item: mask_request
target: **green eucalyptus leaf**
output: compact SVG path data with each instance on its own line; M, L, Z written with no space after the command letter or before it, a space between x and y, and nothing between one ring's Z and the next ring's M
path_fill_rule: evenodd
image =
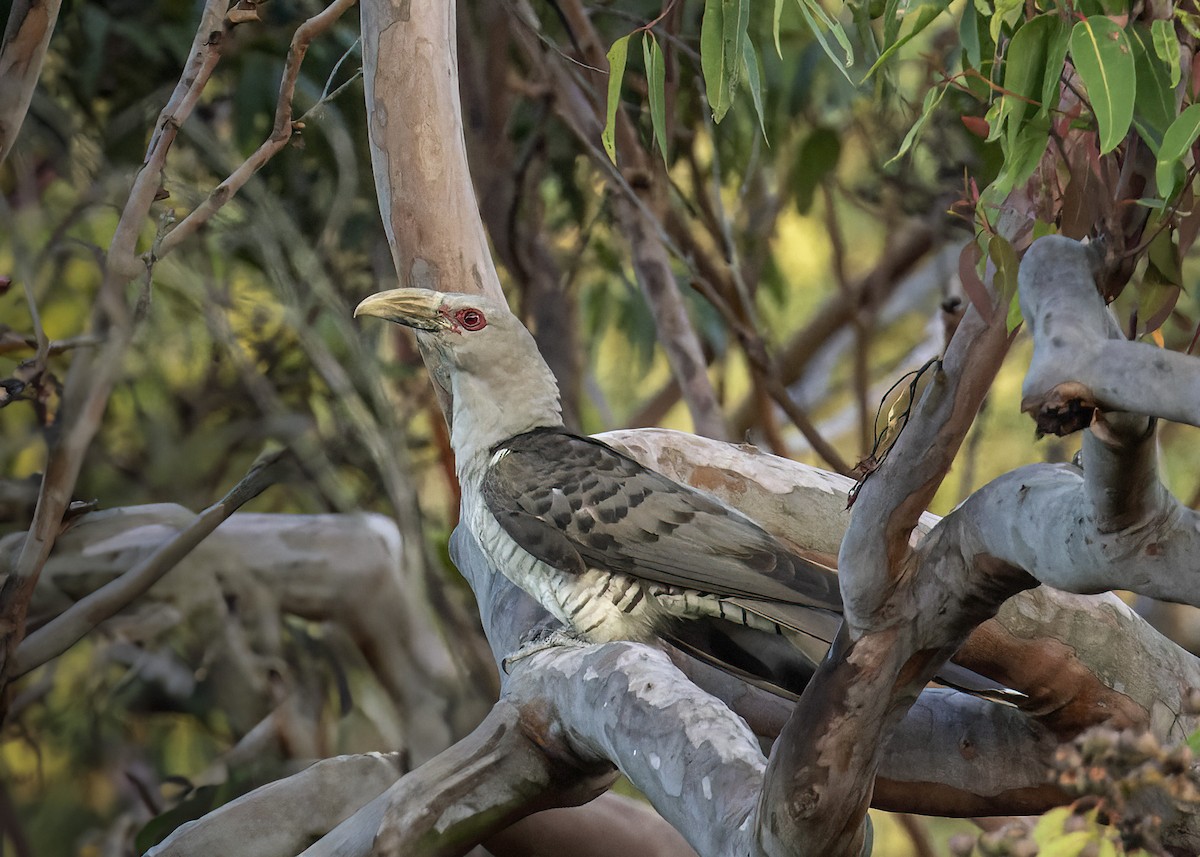
M1167 66L1152 49L1150 29L1142 25L1134 25L1127 32L1134 55L1136 74L1136 95L1133 120L1139 134L1157 156L1164 133L1176 117L1174 90L1170 82L1170 73Z
M1024 14L1025 5L1024 0L996 0L994 10L989 17L989 31L993 42L999 45L1002 29L1005 25L1013 29Z
M773 29L772 29L774 44L778 57L783 58L780 41L780 36L781 18L785 0L774 0L773 19Z
M1180 49L1172 21L1159 19L1151 22L1151 30L1153 46L1156 54L1169 69L1169 81L1172 88L1178 86L1182 75Z
M1059 26L1050 33L1047 42L1042 89L1040 114L1049 115L1050 111L1057 108L1060 100L1060 83L1068 51L1071 31L1066 22L1056 18Z
M853 65L853 49L845 30L839 22L830 17L818 0L796 0L802 16L823 50L839 69L845 78L853 84L847 69ZM825 32L827 28L842 49L843 57L839 57Z
M997 188L999 192L1006 194L1029 179L1040 162L1049 142L1049 117L1037 115L1023 124L1015 134L1005 136L1003 144L1005 159L999 174L990 187Z
M1017 277L1019 264L1017 256L1012 246L1006 239L999 235L993 235L988 242L988 256L993 265L993 291L1003 299L1007 300L1017 292L1018 282Z
M735 94L740 83L744 56L743 46L748 37L747 33L749 20L750 0L722 0L724 9L723 22L723 47L725 71L729 79L730 94Z
M900 0L886 0L883 16L883 46L885 50L893 45L899 36L899 32L904 16L902 9L906 9L909 4Z
M729 77L726 70L723 39L725 14L723 0L706 0L701 25L700 44L701 66L705 84L707 99L715 121L719 123L730 107L733 93L729 84Z
M880 56L867 72L866 78L870 77L892 56L902 47L918 35L946 10L949 4L949 0L934 0L932 2L921 5L914 14L905 17L913 19L913 25L905 35L897 39L884 50Z
M1194 104L1185 109L1165 132L1159 151L1156 168L1156 179L1160 195L1164 198L1169 198L1174 194L1176 187L1176 167L1187 153L1200 135L1200 104Z
M607 54L609 65L609 76L606 111L606 123L602 133L603 146L611 161L616 165L615 123L620 100L621 86L627 62L628 44L630 36L626 35L614 41Z
M648 100L650 111L653 136L658 146L665 165L668 165L665 113L665 63L662 51L653 33L646 30L643 40L643 58L646 72Z
M968 2L964 6L961 18L959 32L960 41L965 61L963 65L978 70L982 63L982 47L979 30L979 16L974 3Z
M750 39L746 38L743 45L745 67L744 72L753 103L764 139L768 138L765 126L764 110L759 63L757 53Z
M1020 27L1013 36L1006 52L1003 86L1005 91L999 121L1005 125L1010 143L1020 130L1026 116L1034 112L1040 115L1047 115L1046 90L1051 90L1057 102L1058 81L1065 59L1069 30L1066 24L1055 15L1046 14L1033 18ZM992 136L998 134L1000 129L992 128Z
M948 86L929 88L924 97L921 115L907 133L903 140L899 149L895 155L885 163L886 167L905 155L912 147L919 137L921 132L944 97Z
M717 124L723 119L731 106L739 84L743 62L743 46L747 33L750 0L706 0L701 25L701 66L705 81L706 93L714 120Z
M1070 47L1076 70L1084 85L1099 129L1101 155L1110 152L1123 140L1132 122L1136 87L1136 75L1134 59L1128 37L1122 28L1110 18L1103 16L1092 16L1076 24L1071 32Z

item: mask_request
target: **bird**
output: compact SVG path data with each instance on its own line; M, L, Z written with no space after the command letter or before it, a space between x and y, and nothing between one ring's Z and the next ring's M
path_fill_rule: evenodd
M537 349L534 338L502 300L479 294L445 293L429 289L397 288L375 294L359 303L353 315L376 317L414 329L420 344L440 357L449 377L451 441L461 493L460 521L473 535L493 566L536 600L578 638L590 643L665 641L714 666L785 697L797 698L824 656L842 621L842 604L836 570L796 552L745 515L711 495L671 479L595 439L570 433L563 424L558 383ZM946 683L986 695L998 685L959 667L961 674Z

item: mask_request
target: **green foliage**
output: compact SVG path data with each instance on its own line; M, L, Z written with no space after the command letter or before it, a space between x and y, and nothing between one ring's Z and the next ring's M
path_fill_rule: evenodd
M1077 23L1071 31L1070 46L1076 70L1084 84L1099 127L1101 155L1110 152L1123 140L1132 122L1136 85L1135 66L1131 46L1123 28L1111 19L1101 16L1093 16Z
M744 46L746 41L750 7L750 0L705 0L700 36L700 53L707 97L715 122L720 123L730 108L740 82L745 59Z
M1137 92L1134 107L1133 122L1141 138L1153 152L1157 153L1163 135L1176 116L1174 86L1171 82L1171 65L1156 54L1150 42L1151 34L1146 26L1136 25L1128 30L1129 42L1134 54ZM1174 66L1176 78L1179 74L1178 56Z
M630 36L626 35L614 41L607 54L609 69L606 121L602 134L602 144L612 163L616 163L615 129L617 112L619 108L621 86L625 71Z
M1015 270L1013 245L995 235L1005 190L1017 187L1069 136L1076 152L1100 124L1093 107L1065 114L1057 102L1074 22L1053 3L849 2L852 27L838 2L681 2L678 21L644 23L664 8L658 1L592 10L609 52L610 77L592 96L606 103L603 151L615 161L615 112L623 107L667 165L672 212L695 243L670 259L730 412L749 397L737 337L693 287L736 268L746 281L770 346L784 346L841 286L858 289L899 224L945 211L957 190L977 209L979 236L1006 296ZM392 448L412 454L429 528L444 535L453 523L452 497L439 464L427 379L414 363L373 356L380 340L346 325L350 305L393 280L366 162L365 111L357 86L310 118L304 134L265 169L195 242L156 266L151 306L78 491L107 505L164 500L200 507L241 472L264 442L308 443L312 480L274 490L255 508L295 511L389 507L385 491L356 428L352 408L364 397ZM144 152L146 131L187 51L193 6L171 0L153 5L85 3L61 21L44 87L18 154L44 184L30 192L4 173L7 220L0 255L7 271L23 253L35 257L35 287L46 328L55 339L80 332L96 285L95 257L111 234L117 207ZM487 89L501 115L496 160L482 160L480 188L507 182L516 188L489 229L496 248L535 235L544 254L502 260L515 307L533 307L544 297L526 289L529 270L553 261L579 330L588 386L580 422L588 432L626 423L670 381L647 304L634 282L627 243L611 219L615 193L540 98L496 80ZM19 813L38 814L39 832L61 828L44 853L69 853L82 831L111 822L127 797L92 803L63 780L99 778L115 768L103 742L148 748L139 765L190 776L246 730L211 715L230 706L206 683L174 733L148 728L163 700L130 670L115 671L105 682L77 689L62 715L23 722L36 739L69 743L66 762L49 751L45 789L23 779L15 790ZM1193 331L1178 320L1196 311L1196 295L1183 291L1188 251L1174 208L1191 211L1186 167L1195 141L1169 90L1178 80L1179 47L1170 21L1120 27L1134 63L1133 130L1156 152L1173 185L1160 184L1144 278L1136 293L1139 324L1163 326L1168 345L1184 348ZM320 7L314 2L263 5L264 26L243 31L172 156L159 214L188 211L261 141L269 126L285 41L300 14ZM872 338L863 348L875 380L913 368L896 365L923 339L929 305L896 319L872 318ZM41 468L42 429L22 402L1 412L0 461L9 473L27 476ZM1027 424L996 408L974 480L1056 453L1026 449ZM336 83L353 74L354 26L315 44L300 88L302 105L314 103L344 53L351 57ZM1083 210L1123 147L1052 170ZM823 420L855 396L844 356L813 411ZM15 328L29 326L23 301L14 289L0 298L0 318ZM640 33L647 109L629 110L639 68L627 55ZM181 658L188 671L207 668L202 641L187 640ZM184 806L152 823L142 835L155 839L192 810ZM569 55L572 43L545 14L546 38ZM337 679L300 671L304 683L335 686ZM508 80L528 81L530 69L513 62ZM687 427L678 405L661 422ZM283 658L290 671L306 661L288 649ZM318 371L329 364L344 367L349 380ZM993 121L981 135L961 120ZM488 48L478 36L459 59ZM838 225L845 233L842 251L828 236ZM1098 2L1077 7L1092 16L1106 13ZM692 257L707 251L715 264L701 268ZM328 701L331 732L342 708ZM397 393L372 398L385 383ZM18 360L2 353L6 374Z
M917 5L915 12L911 17L912 23L901 36L901 18L909 19L910 8L901 14L901 0L888 0L884 15L884 50L866 74L868 78L882 67L902 48L918 36L949 7L949 0L928 0Z
M665 165L669 165L665 105L665 60L657 40L651 31L646 31L643 38L643 57L647 80L648 98L652 122L653 136L661 154ZM755 66L755 81L757 81L757 67Z
M1179 163L1200 136L1200 103L1188 107L1180 114L1165 132L1157 159L1156 178L1160 194L1164 197L1168 198L1174 195L1179 183Z
M796 0L798 8L805 22L826 55L841 72L849 82L854 83L847 70L854 64L854 51L849 38L843 26L828 14L818 0ZM775 0L773 20L773 34L777 52L780 52L779 37L783 7L786 0ZM833 36L842 54L840 58L829 40L826 31Z

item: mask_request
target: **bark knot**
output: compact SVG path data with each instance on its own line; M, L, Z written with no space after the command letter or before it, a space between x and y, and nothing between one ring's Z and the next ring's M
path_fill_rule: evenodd
M1069 381L1059 384L1042 394L1026 396L1021 403L1022 412L1031 414L1037 426L1038 435L1052 434L1058 436L1065 436L1081 430L1091 425L1096 408L1095 398L1090 388L1078 382Z

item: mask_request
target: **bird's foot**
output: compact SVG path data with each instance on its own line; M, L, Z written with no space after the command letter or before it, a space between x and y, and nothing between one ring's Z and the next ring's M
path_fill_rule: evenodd
M564 646L580 648L590 645L588 641L572 631L561 628L553 628L539 627L523 638L517 651L509 655L502 660L502 667L505 674L509 674L513 665L519 661L546 650Z

